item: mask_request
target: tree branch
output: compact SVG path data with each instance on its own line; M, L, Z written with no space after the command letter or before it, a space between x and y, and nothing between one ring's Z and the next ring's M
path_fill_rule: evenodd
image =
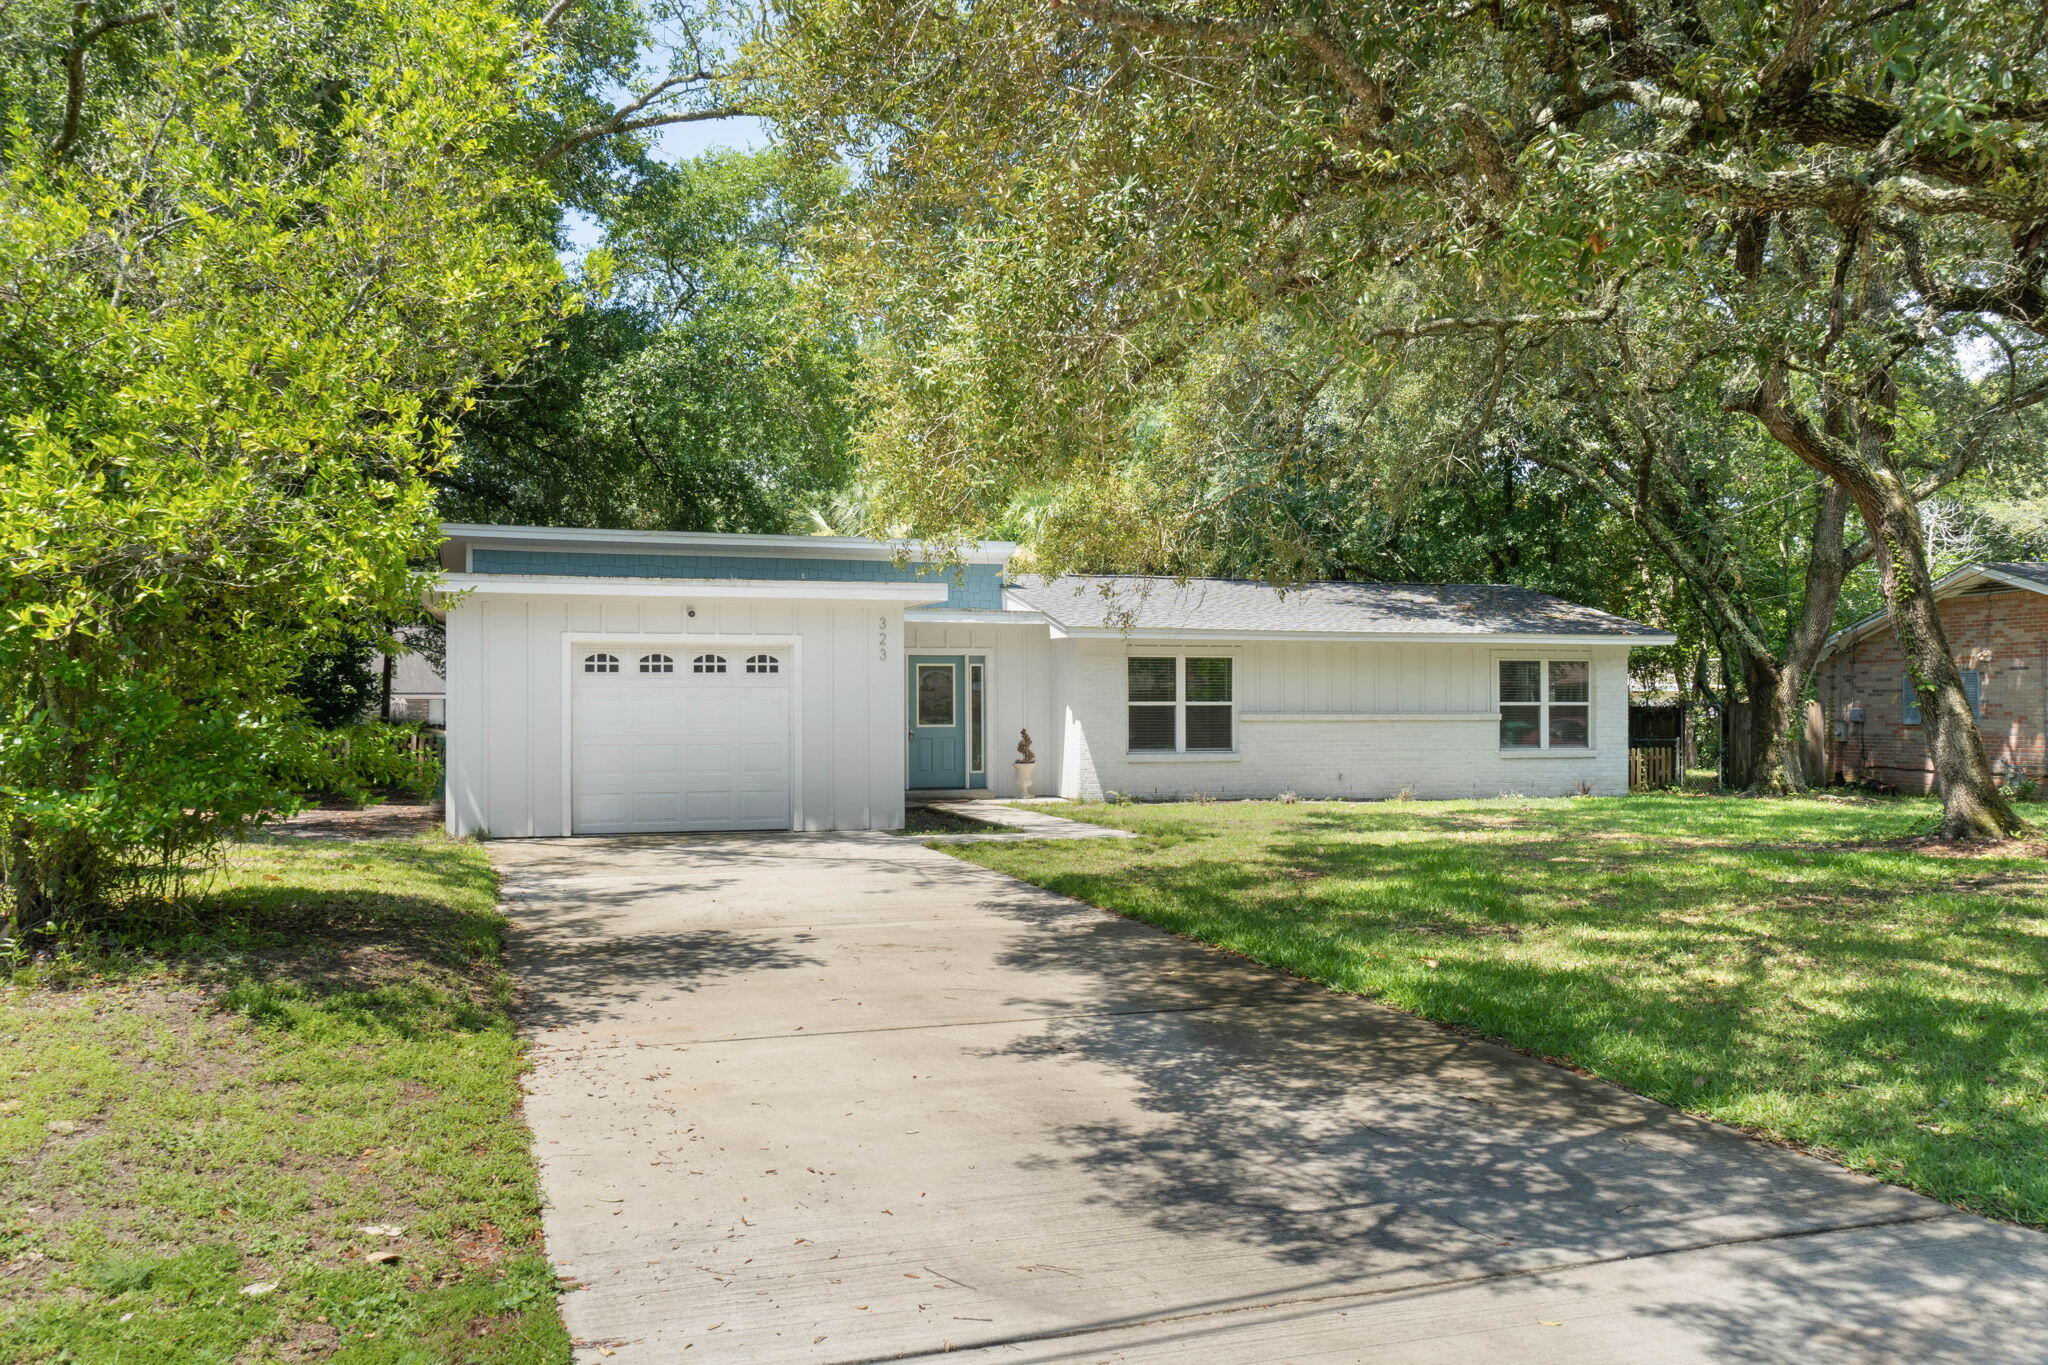
M1369 339L1409 341L1438 336L1491 332L1501 334L1524 328L1602 324L1612 319L1618 309L1627 275L1615 279L1604 292L1606 296L1595 308L1559 313L1536 312L1493 315L1468 315L1438 318L1405 326L1382 327L1370 334Z
M1638 173L1651 181L1732 207L1755 211L1818 210L1841 222L1852 222L1882 208L1894 206L1929 216L1970 215L2004 223L2031 224L2048 217L2048 197L2016 195L1967 187L1938 186L1912 175L1891 176L1872 183L1850 173L1828 174L1812 170L1752 171L1666 152L1636 151L1624 154L1611 163L1616 173Z
M1341 41L1306 18L1294 20L1231 20L1200 18L1089 0L1052 0L1053 7L1108 26L1160 36L1252 47L1276 39L1289 40L1313 57L1339 85L1366 107L1371 123L1380 127L1392 119L1383 86L1353 59Z
M87 50L100 39L116 30L165 18L175 11L175 4L167 4L159 9L114 16L86 29L84 21L89 10L89 0L77 0L74 6L72 24L73 39L64 56L67 86L63 117L59 130L46 147L51 155L61 155L69 149L79 137L85 89L85 62Z
M717 80L717 73L705 70L671 75L652 86L605 118L571 132L538 155L533 162L534 169L543 169L564 155L601 138L660 126L743 116L754 112L743 105L727 105L695 110L637 116L681 85Z

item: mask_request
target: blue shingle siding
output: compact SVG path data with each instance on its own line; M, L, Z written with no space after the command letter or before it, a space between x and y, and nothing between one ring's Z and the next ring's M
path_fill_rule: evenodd
M948 589L947 606L965 609L998 610L1002 607L1001 566L993 564L944 565L868 560L690 554L652 554L491 549L477 546L471 550L471 570L477 573L536 574L597 577L716 579L837 582L909 582L942 578Z

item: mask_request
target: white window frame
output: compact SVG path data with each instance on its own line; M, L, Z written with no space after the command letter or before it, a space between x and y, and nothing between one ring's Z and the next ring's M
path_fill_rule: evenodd
M1126 757L1133 760L1172 758L1205 759L1227 759L1239 756L1239 699L1243 659L1228 651L1195 649L1176 652L1145 650L1132 650L1121 657L1121 665L1124 675L1123 725ZM1170 749L1134 749L1129 747L1129 711L1134 706L1172 707L1174 719L1174 747ZM1230 743L1229 748L1190 750L1186 743L1186 709L1190 704L1202 706L1225 706L1229 707ZM1172 701L1136 701L1130 697L1129 668L1130 660L1139 659L1171 659L1174 664L1175 696ZM1230 663L1230 698L1228 702L1189 702L1187 695L1187 664L1190 659L1223 659Z
M970 776L987 776L986 752L988 745L989 715L989 672L986 658L969 653L966 657L966 686L963 694L966 706L966 727L967 771ZM978 734L975 711L978 704L981 713Z
M1541 757L1576 758L1597 756L1597 694L1598 662L1585 653L1543 653L1508 649L1491 655L1492 690L1497 752L1504 758L1532 758ZM1532 706L1538 707L1539 746L1509 747L1499 742L1499 726L1504 706ZM1553 747L1550 741L1550 710L1553 705L1587 707L1587 741L1586 746ZM1540 701L1533 702L1503 700L1501 684L1502 665L1511 662L1534 662L1539 668ZM1553 702L1550 697L1550 665L1555 662L1582 663L1587 667L1587 699L1583 702Z

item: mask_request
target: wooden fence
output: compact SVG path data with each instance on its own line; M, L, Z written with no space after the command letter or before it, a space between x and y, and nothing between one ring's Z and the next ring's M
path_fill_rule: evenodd
M1676 742L1652 742L1631 744L1629 751L1629 782L1631 790L1652 790L1678 786L1677 751Z

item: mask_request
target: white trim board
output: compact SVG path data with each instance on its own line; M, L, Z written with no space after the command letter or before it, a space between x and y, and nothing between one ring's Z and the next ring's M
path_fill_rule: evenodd
M2004 572L1981 564L1966 564L1936 579L1932 585L1936 601L1952 599L1979 582L1996 582L2010 588L2048 594L2048 586L2037 580ZM1825 639L1816 660L1828 657L1841 648L1861 640L1886 625L1889 620L1889 610L1880 610L1860 618Z
M1283 631L1160 629L1070 628L1048 623L1053 638L1113 639L1152 644L1183 642L1190 647L1234 641L1246 644L1273 642L1310 643L1460 644L1499 647L1527 647L1574 650L1598 647L1636 648L1675 644L1677 636L1665 633L1632 636L1535 634L1519 635L1468 632Z
M1298 723L1321 722L1348 723L1403 722L1495 722L1499 720L1499 712L1435 712L1301 713L1240 713L1239 720L1245 723Z
M441 575L438 591L549 596L622 596L674 598L815 600L845 602L869 601L914 604L944 601L948 591L945 584L897 583L851 583L778 580L698 580L623 578L567 575Z

